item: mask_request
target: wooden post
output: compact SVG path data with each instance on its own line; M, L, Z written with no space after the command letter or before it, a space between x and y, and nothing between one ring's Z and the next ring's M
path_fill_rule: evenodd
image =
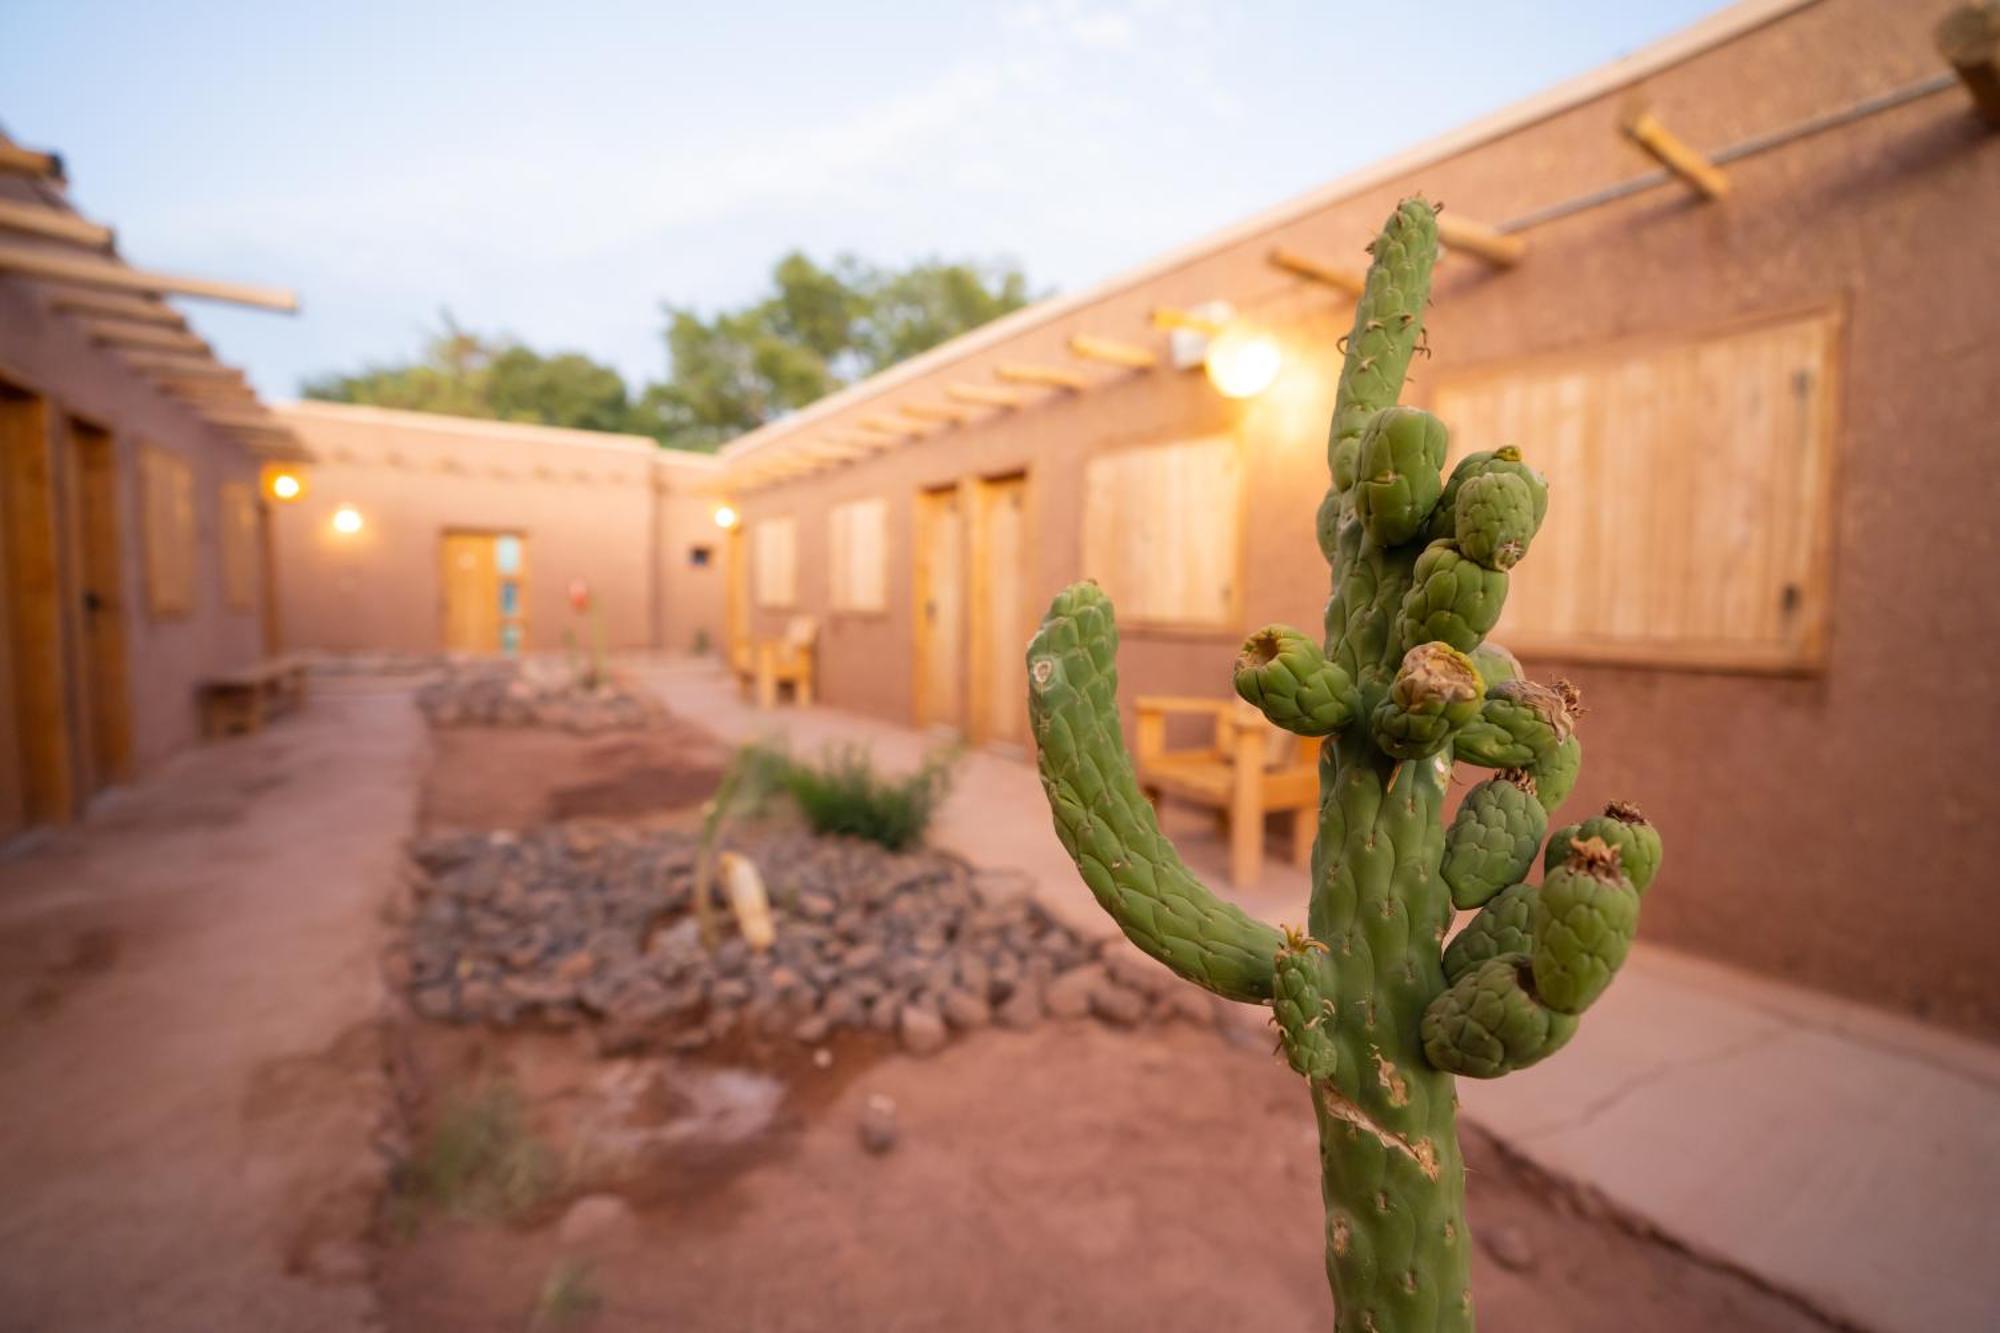
M1527 244L1523 238L1503 233L1488 225L1446 213L1437 215L1437 230L1440 242L1447 248L1475 256L1496 267L1512 267L1526 254Z
M1720 199L1728 193L1729 185L1726 174L1701 153L1669 130L1649 110L1637 109L1627 114L1621 125L1624 135L1708 200Z
M1936 27L1935 38L1939 51L1959 76L1971 98L1975 112L1989 125L2000 126L2000 1L1986 0L1982 3L1964 5L1945 16Z
M1365 287L1365 276L1353 269L1282 247L1277 247L1268 252L1267 262L1275 267L1311 281L1332 287L1351 297L1360 297Z
M1072 354L1085 359L1095 360L1134 369L1153 369L1158 363L1157 354L1145 347L1120 341L1078 333L1069 338L1068 347Z
M1262 722L1250 723L1230 719L1233 742L1225 752L1232 768L1232 792L1228 819L1232 885L1240 891L1254 887L1261 877L1264 833L1264 814L1262 796L1266 740L1262 733Z

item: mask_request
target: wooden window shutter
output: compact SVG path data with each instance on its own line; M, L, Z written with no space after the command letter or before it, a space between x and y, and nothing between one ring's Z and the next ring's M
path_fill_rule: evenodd
M756 525L753 535L753 563L754 587L758 606L769 609L790 609L796 605L797 564L796 521L790 517L763 520Z
M871 613L886 610L887 503L880 497L836 504L829 512L829 567L832 610Z
M1446 377L1434 391L1433 408L1452 430L1452 462L1468 450L1516 444L1549 481L1551 503L1545 526L1513 579L1496 639L1525 654L1650 665L1756 670L1798 670L1818 663L1826 636L1838 318L1827 312L1694 338L1615 347L1571 358Z
M254 490L248 482L230 482L220 488L221 537L225 594L230 610L249 611L256 609L259 571L259 547L258 514Z
M141 453L142 514L145 557L145 575L149 610L154 617L173 618L189 615L194 608L198 540L192 470L186 461L174 453L148 446Z
M1237 443L1227 436L1120 451L1092 458L1085 468L1083 572L1103 585L1116 604L1121 622L1224 630L1238 627L1242 532L1241 465Z

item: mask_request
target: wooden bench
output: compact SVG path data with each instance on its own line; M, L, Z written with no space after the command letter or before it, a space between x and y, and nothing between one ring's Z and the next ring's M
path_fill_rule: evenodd
M1140 787L1157 808L1163 797L1173 797L1212 809L1226 828L1230 846L1230 879L1239 890L1253 887L1261 877L1266 814L1291 812L1292 861L1302 867L1309 864L1315 828L1314 815L1318 803L1317 739L1284 733L1268 723L1253 707L1239 700L1143 696L1134 702L1137 722L1135 763ZM1168 748L1169 719L1190 716L1210 721L1208 742L1192 747Z
M258 731L268 719L305 705L308 675L305 661L285 656L261 662L248 667L204 680L198 689L203 735L210 738Z
M801 616L790 619L782 636L775 639L740 638L731 643L730 669L744 695L753 698L759 708L774 708L784 687L790 687L794 701L803 706L814 702L816 678L817 621L810 617Z

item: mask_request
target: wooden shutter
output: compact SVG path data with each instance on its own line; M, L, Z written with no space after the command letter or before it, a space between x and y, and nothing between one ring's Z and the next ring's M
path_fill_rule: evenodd
M1229 630L1237 626L1241 531L1241 465L1235 440L1221 437L1116 452L1091 459L1085 470L1083 561L1085 575L1098 581L1114 599L1121 622Z
M1654 343L1441 381L1433 408L1452 430L1452 456L1512 443L1550 480L1548 520L1514 579L1496 638L1519 651L1588 660L1746 669L1795 669L1816 663L1824 645L1829 555L1837 316L1826 313L1662 345Z
M224 585L228 607L237 611L253 611L257 605L259 550L258 516L255 495L250 482L230 482L220 487L220 511Z
M150 614L162 618L186 616L194 609L197 540L192 469L184 459L163 449L148 447L141 451L141 474L146 584Z
M844 502L829 510L829 542L830 606L836 611L875 613L886 609L886 562L887 502L882 497Z
M796 603L797 562L796 543L796 521L790 517L763 520L756 525L753 535L753 560L754 586L758 606L770 609L791 609Z

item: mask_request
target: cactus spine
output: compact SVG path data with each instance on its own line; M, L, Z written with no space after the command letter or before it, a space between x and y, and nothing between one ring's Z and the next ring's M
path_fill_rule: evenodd
M1511 654L1484 642L1548 505L1545 484L1512 447L1467 455L1446 479L1443 423L1395 403L1419 337L1437 245L1434 209L1417 198L1399 205L1370 249L1374 257L1346 347L1329 443L1331 482L1315 527L1334 579L1320 643L1285 625L1263 628L1246 641L1234 667L1235 689L1277 726L1322 741L1320 814L1305 930L1279 931L1218 898L1185 869L1135 784L1116 709L1116 632L1111 605L1095 584L1077 584L1057 596L1028 651L1030 706L1041 774L1059 835L1096 899L1138 946L1186 979L1233 1000L1271 1005L1285 1059L1310 1085L1321 1145L1327 1265L1339 1333L1425 1333L1473 1328L1454 1076L1492 1077L1536 1063L1566 1042L1625 956L1661 852L1658 836L1628 805L1556 831L1548 840L1544 884L1527 883L1551 816L1575 781L1580 763L1574 691L1524 680ZM1498 771L1468 794L1448 828L1443 813L1456 762ZM1476 913L1446 949L1455 909Z

